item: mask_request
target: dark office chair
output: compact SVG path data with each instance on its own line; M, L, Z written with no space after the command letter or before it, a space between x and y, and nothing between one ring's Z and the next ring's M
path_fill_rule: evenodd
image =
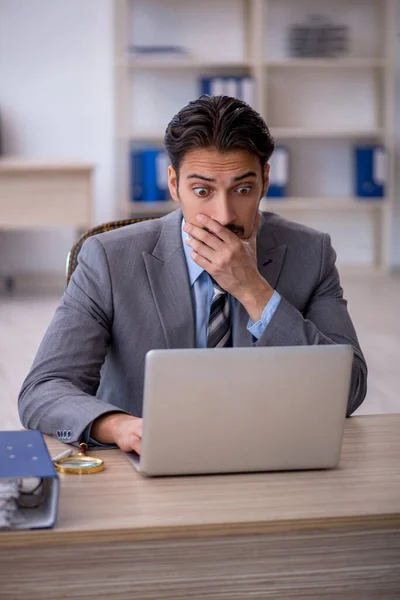
M80 237L80 238L74 245L68 255L66 267L67 285L69 284L72 275L77 265L79 253L85 240L92 236L105 232L120 228L129 225L153 219L157 217L142 217L140 218L134 218L108 222L93 228Z

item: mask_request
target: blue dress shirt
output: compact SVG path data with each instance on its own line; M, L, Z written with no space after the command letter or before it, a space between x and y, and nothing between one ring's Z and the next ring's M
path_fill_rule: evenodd
M187 265L195 315L196 337L196 348L205 348L207 344L207 332L208 322L213 294L213 287L211 279L208 273L191 259L192 248L184 242L189 236L182 228L182 241ZM270 300L264 309L260 320L254 323L250 318L247 327L248 331L258 340L270 322L281 300L281 296L275 290ZM238 302L235 298L231 297L231 306L234 312L237 307ZM185 224L183 219L182 226Z

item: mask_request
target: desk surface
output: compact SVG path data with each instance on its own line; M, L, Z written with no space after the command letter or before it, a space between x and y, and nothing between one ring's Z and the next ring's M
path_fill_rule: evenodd
M123 453L117 450L100 451L95 454L104 458L106 467L103 473L81 476L61 475L61 493L57 525L53 530L6 532L0 533L0 547L91 542L218 536L291 531L396 526L400 525L400 415L387 415L354 417L347 420L341 460L338 469L323 471L161 478L146 479L135 471ZM53 456L64 445L47 437L48 445Z

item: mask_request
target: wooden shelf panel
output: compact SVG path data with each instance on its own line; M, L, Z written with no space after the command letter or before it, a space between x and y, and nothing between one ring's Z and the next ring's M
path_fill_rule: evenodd
M134 142L141 142L147 144L153 144L157 146L162 145L164 138L164 134L160 133L144 132L143 133L137 132L133 132L129 137L129 141Z
M146 202L128 202L128 211L129 216L133 217L138 216L154 216L167 214L179 208L179 204L171 200L172 201Z
M260 209L264 211L277 212L310 211L328 211L367 210L381 210L385 203L384 199L367 199L363 200L356 197L328 197L312 198L292 197L284 199L263 199L260 205Z
M315 198L310 198L293 197L282 199L263 199L259 207L263 211L278 212L317 211L377 210L381 210L385 205L385 201L381 199L369 199L363 200L354 197L340 198L327 197ZM128 203L128 214L131 216L152 216L163 215L179 208L179 204L173 201L162 201L158 202L146 202Z
M196 69L200 70L209 69L245 69L251 67L252 65L250 61L235 61L231 62L227 61L205 61L193 59L188 59L184 58L180 59L167 58L145 58L128 57L128 58L119 60L116 65L119 67L127 67L136 70L153 70L168 69L173 70Z
M358 130L360 129L348 130L345 129L339 130L300 128L294 128L276 127L270 126L271 133L277 140L288 139L350 139L357 138L368 139L372 138L375 139L384 137L384 130L381 128L376 128L369 130ZM130 141L135 142L152 143L158 146L163 144L163 134L148 132L138 133L132 133L129 137Z
M337 59L333 58L329 59L293 59L289 58L287 59L265 60L264 65L269 68L321 68L348 69L371 68L379 68L384 67L385 63L383 59L379 58L351 58Z
M270 126L271 134L277 139L330 139L367 138L381 138L384 134L384 130L380 128L376 128L369 130L357 130L359 129L349 130L345 129L339 130L334 129L329 130L304 128L294 128L276 127Z

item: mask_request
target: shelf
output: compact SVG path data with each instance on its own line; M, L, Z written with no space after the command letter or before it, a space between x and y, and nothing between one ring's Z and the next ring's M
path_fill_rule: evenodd
M157 146L163 145L164 135L160 133L160 134L148 132L141 133L137 132L139 133L134 133L129 136L129 142L136 142L140 143L140 142L148 144L153 144Z
M155 58L127 57L121 59L116 62L116 66L126 68L137 70L152 70L169 69L173 70L190 69L247 69L254 65L250 60L236 61L204 61L200 59L184 58ZM385 66L384 59L374 58L365 59L361 58L349 58L313 59L289 58L287 59L264 60L264 66L270 68L286 68L290 69L305 68L361 69L366 68L381 68Z
M347 129L339 130L329 130L302 128L290 128L274 127L270 126L271 134L277 139L336 139L359 138L379 138L384 135L384 131L382 128L378 128L369 130L345 130Z
M171 200L172 201L146 202L130 202L128 206L129 217L142 216L155 216L167 214L177 209L180 205L176 202Z
M262 199L260 206L260 210L265 211L282 213L287 212L322 210L336 211L351 210L381 210L386 201L379 199L371 199L361 200L355 197L337 198L332 197L310 198L292 197L283 199ZM152 216L163 215L177 209L180 205L173 201L163 201L159 202L145 202L129 203L129 216Z
M371 68L379 68L384 67L385 63L383 59L373 58L366 59L360 58L353 58L309 59L295 58L297 59L288 59L266 60L263 64L269 68L321 68L348 69Z
M374 138L374 139L383 137L384 133L383 129L379 128L368 130L323 130L304 128L278 128L269 126L270 130L274 138L278 140L287 139L349 139L358 138L367 139ZM142 133L135 133L130 135L130 141L135 142L152 143L156 145L162 145L164 137L162 134L146 132Z
M272 198L261 200L260 209L264 211L283 213L284 212L309 211L315 210L318 211L369 210L381 210L385 203L384 199L368 199L362 200L356 197L328 197L312 198L293 197L282 199L272 199Z
M198 70L211 69L245 69L250 67L251 65L250 61L236 61L232 62L226 61L205 61L188 58L181 58L177 59L169 58L144 58L128 57L117 62L117 66L122 67L127 67L136 70L159 70L166 69L175 70L194 69Z

